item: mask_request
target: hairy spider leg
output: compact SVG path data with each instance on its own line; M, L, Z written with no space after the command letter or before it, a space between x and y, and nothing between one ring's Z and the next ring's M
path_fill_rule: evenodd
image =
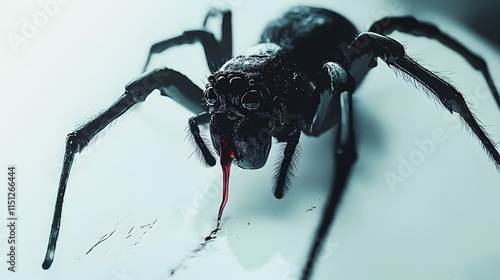
M493 142L471 112L461 94L451 85L432 72L423 67L409 57L400 43L386 36L370 32L364 32L357 36L348 49L345 54L348 65L367 55L381 58L385 63L408 75L420 84L438 100L452 113L458 112L468 126L480 140L485 150L499 169L500 163L500 156ZM346 179L356 158L354 143L354 136L348 136L352 138L351 142L353 146L345 149L336 149L336 171L334 181L334 187L327 203L308 258L302 276L302 280L309 279L313 270L315 261L321 249L321 245L334 218L334 214L345 186ZM343 138L342 129L345 117L345 100L340 99L341 117L337 141L341 143ZM336 71L330 71L332 78L332 82L337 79L340 68ZM350 95L347 104L351 102ZM346 155L345 150L349 151Z
M334 154L335 166L333 174L333 178L332 187L329 196L322 214L321 220L316 232L304 269L301 276L301 280L308 280L311 276L317 259L334 218L353 165L357 158L354 130L353 129L353 117L352 94L355 88L353 78L339 64L330 62L325 64L324 69L329 75L325 75L328 82L320 81L320 87L316 92L322 92L327 89L335 100L334 104L339 104L339 110L336 111L339 123L335 141ZM337 77L344 77L347 79L339 80Z
M202 100L203 96L202 90L193 83L185 76L178 72L167 68L161 68L142 75L135 79L127 85L125 93L114 103L110 107L95 118L73 132L69 133L66 139L66 145L64 158L52 225L46 255L42 267L47 270L51 265L53 261L58 237L60 229L61 216L65 192L71 168L75 154L82 151L93 137L120 116L135 105L144 101L149 94L155 89L159 89L162 96L168 96L181 105L195 113L199 114L207 110ZM199 131L191 131L194 138L199 137Z
M152 55L160 53L169 48L185 44L192 44L200 42L204 50L208 66L212 73L216 71L228 60L232 57L232 41L231 12L227 10L224 11L216 9L211 9L207 15L203 24L205 29L208 20L222 13L222 34L220 42L215 38L214 34L206 30L197 30L185 31L182 35L161 41L151 46L143 71L145 72L150 62Z
M422 22L410 16L405 16L403 17L386 17L372 24L372 25L368 31L384 35L387 35L397 30L398 31L416 36L423 36L428 38L435 39L444 45L450 48L462 56L469 64L482 73L500 110L500 96L498 91L495 86L485 60L471 51L461 43L455 39L444 33L433 24Z
M281 199L289 188L295 167L297 151L296 152L301 133L300 129L296 126L287 136L286 143L283 153L283 157L280 164L279 164L274 177L275 178L274 183L273 192L276 198Z
M211 115L206 112L200 114L189 119L188 125L191 133L190 133L196 145L196 149L195 152L199 153L203 159L203 161L208 167L212 167L216 164L216 160L207 146L204 139L201 135L199 128L200 125L209 124Z
M483 147L498 169L500 169L500 155L494 143L483 127L479 123L467 105L461 93L447 82L431 71L423 67L408 56L405 51L404 47L400 43L393 39L376 33L369 32L365 32L358 35L347 51L346 56L348 60L355 60L367 54L371 54L382 59L390 68L391 66L405 74L422 86L425 91L431 93L429 96L433 97L441 103L451 113L458 113L464 121L481 142ZM361 48L355 46L365 45Z

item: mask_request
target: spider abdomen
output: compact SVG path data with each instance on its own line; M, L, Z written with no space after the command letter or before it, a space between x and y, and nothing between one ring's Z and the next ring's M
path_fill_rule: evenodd
M261 35L260 42L267 43L274 43L280 46L286 51L292 55L300 68L308 77L314 77L321 68L325 62L337 62L342 65L345 60L342 50L346 48L359 33L355 26L348 20L339 14L329 10L318 8L303 6L299 6L289 10L281 17L269 23Z

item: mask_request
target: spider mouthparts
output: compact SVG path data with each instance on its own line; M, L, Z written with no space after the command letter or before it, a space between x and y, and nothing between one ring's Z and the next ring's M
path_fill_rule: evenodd
M224 168L226 165L229 168L235 156L235 149L234 145L231 140L226 139L222 139L221 141L220 148L220 158L221 166Z

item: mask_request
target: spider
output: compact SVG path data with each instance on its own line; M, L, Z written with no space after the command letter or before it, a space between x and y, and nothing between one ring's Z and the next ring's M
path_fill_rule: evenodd
M497 168L500 168L500 155L491 139L472 113L460 92L438 75L420 65L411 58L400 43L386 36L394 31L435 39L463 56L472 66L483 74L500 109L500 98L484 60L433 25L410 17L388 17L375 22L367 32L359 32L351 22L341 15L326 9L304 6L291 9L266 26L258 43L239 56L232 57L232 37L231 14L229 10L213 9L209 11L200 30L185 31L182 35L156 43L151 48L142 74L126 85L124 94L106 110L83 126L67 135L65 151L53 221L43 268L48 269L53 262L60 224L64 196L74 156L85 148L92 138L109 124L135 105L144 101L153 90L158 90L195 114L188 122L189 131L202 161L211 167L216 164L214 150L218 152L223 172L223 199L218 213L217 226L205 240L213 239L220 228L223 211L228 199L229 174L232 163L243 169L259 169L267 163L272 138L286 144L273 181L273 194L280 200L290 188L300 135L318 136L333 128L337 128L333 157L336 163L330 193L300 279L306 280L311 278L316 259L335 216L336 210L357 157L353 124L352 95L370 70L376 66L378 57L391 68L404 74L440 103L451 113L458 113L466 124L479 139L484 149ZM203 91L181 73L166 67L145 72L153 55L179 45L200 43L203 47L211 74ZM220 40L207 30L207 22L213 17L220 17L222 23ZM201 135L199 126L209 124L212 148Z

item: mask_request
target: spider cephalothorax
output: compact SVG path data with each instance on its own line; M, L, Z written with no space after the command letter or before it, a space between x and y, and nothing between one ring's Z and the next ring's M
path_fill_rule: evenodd
M290 124L297 121L296 118L302 115L304 104L312 91L307 85L305 78L298 69L293 59L277 45L273 43L258 44L244 53L228 61L216 72L208 78L208 83L204 92L205 99L211 116L210 127L212 142L216 150L220 151L220 139L229 139L235 149L234 163L243 169L254 169L261 168L266 163L271 145L271 137L284 140L293 128Z
M272 134L276 126L280 124L281 113L272 114L281 110L272 109L283 107L282 103L271 95L267 86L260 81L259 77L246 75L242 73L217 73L208 77L209 83L204 92L205 99L211 115L210 124L211 139L215 149L220 152L220 143L224 139L233 146L234 154L234 163L245 169L254 169L261 168L267 161L271 144L271 137L262 137L264 131Z

